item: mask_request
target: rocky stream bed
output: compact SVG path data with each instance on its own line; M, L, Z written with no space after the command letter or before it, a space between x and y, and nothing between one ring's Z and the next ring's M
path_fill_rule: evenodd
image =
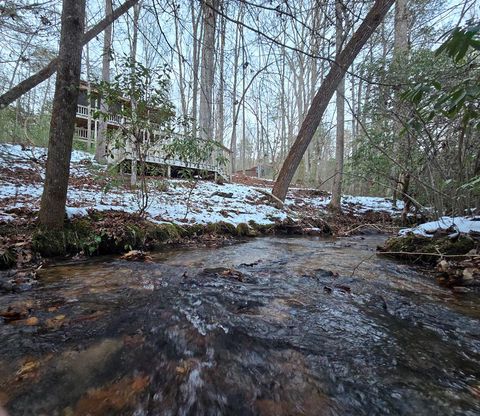
M434 277L416 268L376 255L375 248L385 237L374 236L341 238L299 237L262 237L219 248L166 249L152 253L148 262L125 261L117 257L97 257L83 262L62 262L38 270L38 284L26 291L6 292L0 296L0 402L12 416L29 415L137 415L394 415L405 414L432 415L478 415L480 411L480 308L476 293L457 293L438 285Z

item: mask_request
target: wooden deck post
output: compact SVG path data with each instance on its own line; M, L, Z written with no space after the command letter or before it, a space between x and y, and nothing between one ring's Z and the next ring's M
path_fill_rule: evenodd
M88 114L87 115L87 146L88 150L90 150L92 146L92 139L91 124L92 120L91 111L91 100L90 96L91 92L91 84L89 80L87 83L87 101L88 99L87 110Z

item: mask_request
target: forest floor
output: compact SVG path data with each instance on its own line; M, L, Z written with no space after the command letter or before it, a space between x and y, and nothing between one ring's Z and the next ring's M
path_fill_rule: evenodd
M199 181L155 178L149 180L148 200L145 206L145 215L148 220L159 223L170 222L182 224L206 224L222 221L236 225L253 221L258 224L272 224L290 217L294 220L328 215L327 205L331 201L328 192L313 189L293 188L288 193L284 207L280 209L271 204L265 194L271 191L272 181L236 177L232 183L218 184L211 181L197 180ZM67 213L69 217L87 215L87 210L106 211L120 211L133 214L139 211L142 204L142 197L138 190L132 189L129 184L129 177L110 172L105 167L94 162L91 154L75 150L72 154L71 173L67 202ZM44 148L34 148L0 144L0 221L21 221L27 219L38 210L43 187L45 168L46 152ZM373 215L371 219L383 221L400 213L403 204L398 202L398 208L392 207L392 201L385 198L343 196L342 201L343 214L347 216L356 216L380 212L379 216Z

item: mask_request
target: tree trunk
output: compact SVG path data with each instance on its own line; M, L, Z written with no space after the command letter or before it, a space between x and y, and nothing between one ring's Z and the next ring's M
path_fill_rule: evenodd
M223 144L224 140L225 128L224 95L225 91L225 48L226 26L226 20L222 15L220 25L220 41L219 74L219 84L217 102L217 113L216 118L217 118L216 141Z
M344 144L345 122L345 78L343 77L338 86L336 93L336 139L335 162L335 174L333 179L332 196L329 206L329 208L335 211L341 211L341 205L342 185L344 162ZM346 27L344 31L342 4L340 0L336 0L335 8L336 10L336 56L340 53L345 36Z
M191 0L191 11L192 25L193 47L193 56L192 71L193 75L192 96L192 118L193 120L192 133L195 138L197 135L197 126L198 122L197 118L198 114L198 85L199 53L200 49L199 47L200 43L198 33L199 22L201 15L200 11L196 17L195 14L195 4L194 0Z
M131 138L132 144L131 182L131 186L135 187L137 183L138 160L140 159L145 160L140 156L142 143L140 137L141 136L140 132L136 132ZM136 61L138 38L138 24L140 12L140 3L134 6L133 27L133 32L130 55L131 62L132 66L131 73L132 84L135 82L134 78L135 70L134 65ZM131 97L130 104L134 113L137 107L137 103L132 95ZM140 166L142 174L142 182L144 178L144 165ZM132 85L132 93L134 88L134 85Z
M174 20L175 28L175 41L177 58L178 66L178 80L180 96L182 115L187 118L188 114L188 108L186 94L186 86L185 79L184 75L185 67L184 59L182 51L182 33L180 29L178 11L178 7L173 7ZM186 125L184 129L186 135Z
M408 8L407 6L408 0L396 0L395 9L394 36L394 52L393 61L398 72L401 63L408 52L408 30L409 26L408 21ZM396 207L400 184L400 177L402 173L395 164L391 169L392 185L392 194L393 206ZM398 117L394 122L393 131L397 133L403 130L403 126L400 119L405 112L404 104L400 102L400 98L397 91L395 97L396 108L394 110ZM402 139L399 134L394 142L393 155L397 159L404 151L402 144L404 144Z
M240 27L240 32L242 47L242 98L243 98L241 103L242 107L242 172L245 176L246 166L246 128L245 105L245 99L244 99L246 91L245 81L246 75L246 67L247 65L246 60L245 39L244 35L243 26Z
M203 43L201 65L200 95L199 116L200 137L207 139L213 139L213 99L215 42L216 10L218 7L218 0L205 0L202 2L203 20Z
M56 72L60 61L60 57L56 57L43 68L39 71L18 84L5 93L0 96L0 110L4 108L33 88L47 79ZM104 30L108 26L119 17L121 16L140 0L128 0L114 11L112 15L108 16L85 33L81 39L81 46L82 46L89 42Z
M81 40L84 32L85 10L85 0L63 0L62 21L58 65L58 69L51 121L45 183L40 206L39 219L41 225L50 229L59 229L63 227L72 147L79 90L81 64L82 44Z
M288 188L304 154L321 120L330 100L345 74L357 55L383 19L394 2L394 0L376 0L374 4L364 20L340 54L338 55L334 64L323 81L313 100L308 112L301 126L299 133L286 158L273 189L272 194L284 202Z
M110 65L112 41L112 25L108 25L104 32L102 64L102 81L106 82L110 82ZM100 163L106 163L107 133L107 118L102 117L98 125L98 129L96 139L95 160ZM105 0L105 15L107 16L112 13L112 0ZM108 113L108 105L100 96L100 109L103 115L104 114Z
M237 99L238 66L239 60L239 56L240 28L238 24L236 28L234 55L233 71L232 114L232 131L230 144L231 158L230 162L231 168L231 173L234 174L237 168L237 153L237 125L238 111L240 103ZM237 19L240 23L243 19L243 3L241 3L239 7L238 17Z

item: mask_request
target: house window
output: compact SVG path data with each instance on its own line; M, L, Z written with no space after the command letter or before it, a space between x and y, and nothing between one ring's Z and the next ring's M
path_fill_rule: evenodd
M82 89L79 93L78 98L78 103L79 105L88 106L88 103L87 92L83 90Z

